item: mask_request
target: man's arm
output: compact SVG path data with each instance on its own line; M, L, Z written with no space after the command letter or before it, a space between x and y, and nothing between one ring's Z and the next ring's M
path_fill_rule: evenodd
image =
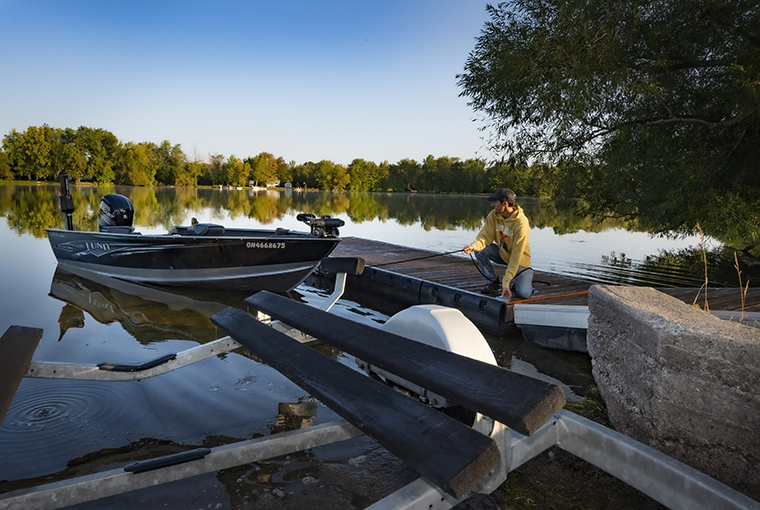
M493 218L493 212L487 216L487 217L484 225L473 242L469 245L465 246L462 250L464 254L469 254L474 251L479 251L483 249L494 241L496 236L496 231Z

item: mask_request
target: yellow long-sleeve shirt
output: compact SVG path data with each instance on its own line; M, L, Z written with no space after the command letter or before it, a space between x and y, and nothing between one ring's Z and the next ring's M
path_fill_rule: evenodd
M472 244L473 250L480 251L493 242L498 243L500 256L508 266L501 285L506 289L520 267L531 267L529 240L530 227L528 219L519 205L515 205L517 210L507 218L503 218L501 214L494 210L487 216L483 227Z

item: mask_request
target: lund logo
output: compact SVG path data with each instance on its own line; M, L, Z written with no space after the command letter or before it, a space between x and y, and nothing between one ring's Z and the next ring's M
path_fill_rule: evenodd
M84 242L87 249L86 251L94 256L99 257L105 254L110 252L110 247L108 243L98 242Z

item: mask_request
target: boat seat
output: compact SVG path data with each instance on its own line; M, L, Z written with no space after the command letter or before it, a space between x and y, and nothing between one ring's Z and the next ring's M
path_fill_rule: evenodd
M216 224L206 223L197 223L187 229L187 235L196 236L219 236L225 234L225 230L224 226Z

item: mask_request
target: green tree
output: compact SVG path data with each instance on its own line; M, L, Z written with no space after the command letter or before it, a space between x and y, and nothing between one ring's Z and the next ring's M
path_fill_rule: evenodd
M175 181L175 186L190 187L194 187L198 185L198 181L203 171L203 166L202 162L196 161L186 162L180 169Z
M468 159L464 161L456 161L452 166L452 172L454 180L451 191L457 193L481 193L487 191L487 184L486 165L484 161L479 159Z
M281 185L283 185L288 182L292 182L293 179L292 166L285 161L283 157L277 157L277 171L278 179Z
M158 166L158 159L155 153L152 149L153 144L147 143L134 144L130 142L126 144L118 183L136 186L149 186L153 184Z
M186 164L186 157L179 144L173 145L166 139L158 146L153 148L158 160L158 166L156 172L156 179L159 183L167 185L175 185Z
M404 159L389 167L389 174L387 182L388 187L395 191L413 191L418 189L419 185L419 177L421 169L420 165L414 159Z
M10 159L7 153L1 150L0 151L0 180L9 180L13 179L13 174L10 168Z
M214 155L211 155L209 163L204 165L204 171L201 178L201 182L202 184L218 186L219 185L227 184L225 178L226 178L223 167L225 159L222 154L218 154Z
M316 164L310 161L299 165L292 166L293 182L294 186L308 188L318 188L319 184L317 180L316 171Z
M54 177L56 178L62 173L66 173L74 180L79 182L84 175L87 167L87 160L79 144L77 131L70 128L59 130L59 135L58 139L60 144L59 148L56 152L55 164L54 165L56 170Z
M232 155L231 155L223 166L223 170L225 177L225 183L234 186L244 186L251 172L251 168L248 163L243 161Z
M279 179L279 162L272 153L262 152L254 157L245 159L250 168L250 178L256 186L264 186L268 184L275 184Z
M22 134L14 130L3 138L3 147L7 152L16 176L20 178L34 180L47 179L53 177L53 146L55 142L54 135L46 124L42 127L30 126Z
M84 177L91 179L99 183L113 183L116 178L116 167L123 158L123 148L121 142L109 131L82 126L77 129L76 136L76 144L86 159L86 168Z
M745 243L760 242L757 226L760 222L760 143L760 4L755 0L624 0L513 0L487 8L490 16L458 82L472 107L488 115L492 146L519 160L551 164L554 194L585 198L591 212L637 219L652 231L692 231L698 221L708 233L743 237ZM581 171L580 179L565 173ZM560 181L574 188L555 184Z
M322 160L316 164L315 172L317 181L320 189L331 191L341 191L346 189L350 182L350 177L345 167L328 160Z
M357 158L352 161L348 166L347 171L350 176L350 191L370 191L374 190L373 179L377 164Z

